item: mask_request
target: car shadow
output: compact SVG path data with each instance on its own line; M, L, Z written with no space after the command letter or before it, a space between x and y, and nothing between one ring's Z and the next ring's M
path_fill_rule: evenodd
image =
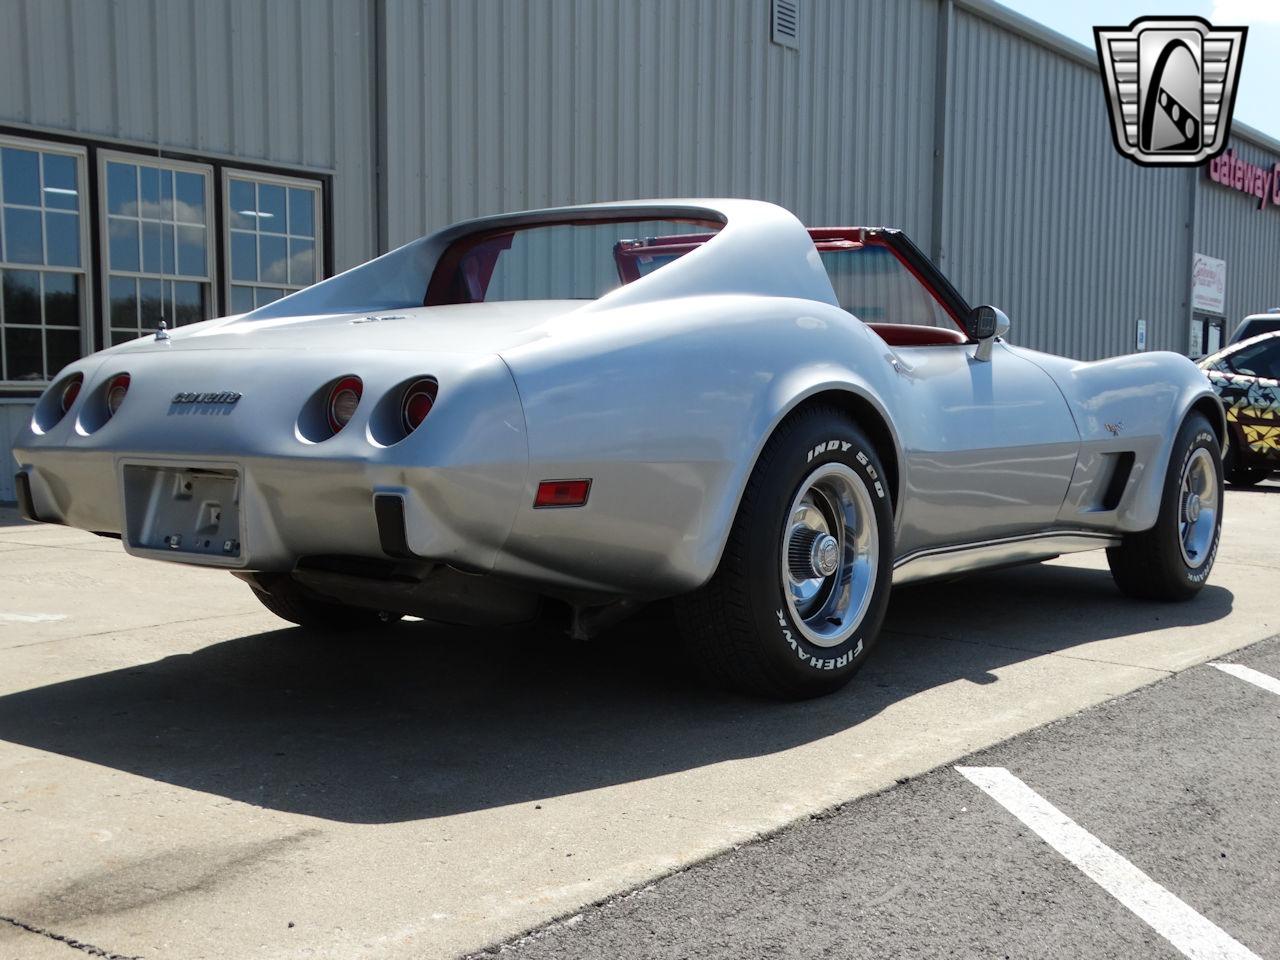
M16 504L0 501L0 528L10 527L29 526L33 525L28 520L23 519L17 508Z
M403 822L532 801L780 751L853 727L887 706L953 680L998 684L998 669L1043 653L1163 625L1210 624L1231 612L1232 593L1211 584L1193 603L1166 605L1134 602L1118 595L1106 571L1050 565L898 590L878 649L851 686L833 696L799 704L757 701L715 692L693 680L663 606L592 643L578 644L529 630L484 633L404 623L380 635L335 642L287 628L214 644L198 651L0 697L0 739L259 806L350 823Z
M1280 474L1273 474L1271 478L1265 479L1253 485L1238 485L1227 482L1226 489L1228 493L1266 492L1275 493L1280 492Z

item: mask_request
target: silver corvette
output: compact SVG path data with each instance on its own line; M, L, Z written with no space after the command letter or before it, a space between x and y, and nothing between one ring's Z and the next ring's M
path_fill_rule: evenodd
M845 684L871 650L893 585L1105 547L1119 589L1136 596L1174 600L1194 596L1212 569L1221 526L1223 407L1203 374L1184 356L1155 352L1084 363L1008 344L1008 320L997 308L970 305L902 233L886 228L806 228L783 208L748 200L662 200L594 205L497 216L456 225L253 312L158 332L72 363L45 393L16 449L20 503L27 517L118 537L131 555L225 568L245 580L269 609L308 628L368 630L406 615L486 627L557 615L575 636L590 636L645 602L673 597L691 661L736 688L781 698L818 695Z

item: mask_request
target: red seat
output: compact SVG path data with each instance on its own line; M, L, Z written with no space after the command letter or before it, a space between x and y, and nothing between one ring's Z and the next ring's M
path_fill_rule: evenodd
M888 344L894 346L949 345L968 343L968 338L957 329L908 324L874 323L867 325Z

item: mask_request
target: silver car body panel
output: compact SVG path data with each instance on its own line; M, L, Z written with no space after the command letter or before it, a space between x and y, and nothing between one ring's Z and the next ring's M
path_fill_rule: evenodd
M1226 423L1223 408L1205 374L1189 358L1169 352L1138 353L1092 362L1082 362L1012 346L1012 351L1041 367L1054 379L1071 410L1080 438L1080 455L1057 522L1129 533L1149 529L1156 521L1171 449L1182 421L1194 406L1203 410L1220 438L1225 437ZM1111 460L1125 452L1134 454L1133 466L1116 510L1100 510L1096 496Z
M1101 546L1154 524L1171 443L1189 408L1214 392L1187 358L1157 352L1086 364L997 343L988 363L975 358L975 343L895 348L840 306L808 232L791 214L770 204L738 200L665 200L587 206L496 217L451 227L251 313L196 324L108 349L69 366L46 394L14 450L39 518L123 537L131 553L190 563L281 573L308 556L384 557L372 498L387 493L403 501L405 536L412 554L470 572L496 574L556 596L653 597L691 591L713 574L757 456L782 418L812 397L852 398L884 425L884 459L895 462L896 579L900 582ZM451 242L473 232L541 222L676 215L724 222L716 237L659 270L594 300L420 306L435 263ZM131 540L125 521L124 467L140 463L232 470L239 476L244 549L235 557L176 555ZM307 439L298 413L324 384L349 373L363 378L364 396L349 426L321 443ZM438 378L439 398L424 426L397 443L383 443L378 425L396 387L423 375ZM539 480L591 477L590 500L576 509L533 509ZM132 385L118 414L96 428L92 412L112 375L128 371ZM1119 504L1099 510L1100 490L1117 453L1133 454L1132 470ZM71 412L49 428L59 386L71 372L85 377ZM177 393L221 391L242 394L232 406L171 403Z
M897 585L918 581L958 575L980 569L1020 564L1058 557L1064 554L1100 549L1120 544L1120 535L1067 530L1048 530L1042 532L980 542L924 549L898 558L895 562L893 582Z

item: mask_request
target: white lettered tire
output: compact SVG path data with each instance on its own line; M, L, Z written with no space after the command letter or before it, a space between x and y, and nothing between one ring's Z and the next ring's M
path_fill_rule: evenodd
M1119 546L1107 549L1108 562L1116 584L1125 594L1142 599L1174 601L1191 599L1202 589L1213 567L1219 543L1223 511L1223 464L1218 438L1204 415L1193 412L1183 423L1174 444L1163 487L1161 505L1156 524L1149 530L1127 535Z
M705 672L724 685L746 693L783 699L801 699L829 693L845 685L862 665L876 639L887 606L891 581L893 540L892 492L876 450L849 416L831 407L802 408L781 424L765 446L744 492L730 537L715 575L702 589L677 601L677 611L689 651Z

